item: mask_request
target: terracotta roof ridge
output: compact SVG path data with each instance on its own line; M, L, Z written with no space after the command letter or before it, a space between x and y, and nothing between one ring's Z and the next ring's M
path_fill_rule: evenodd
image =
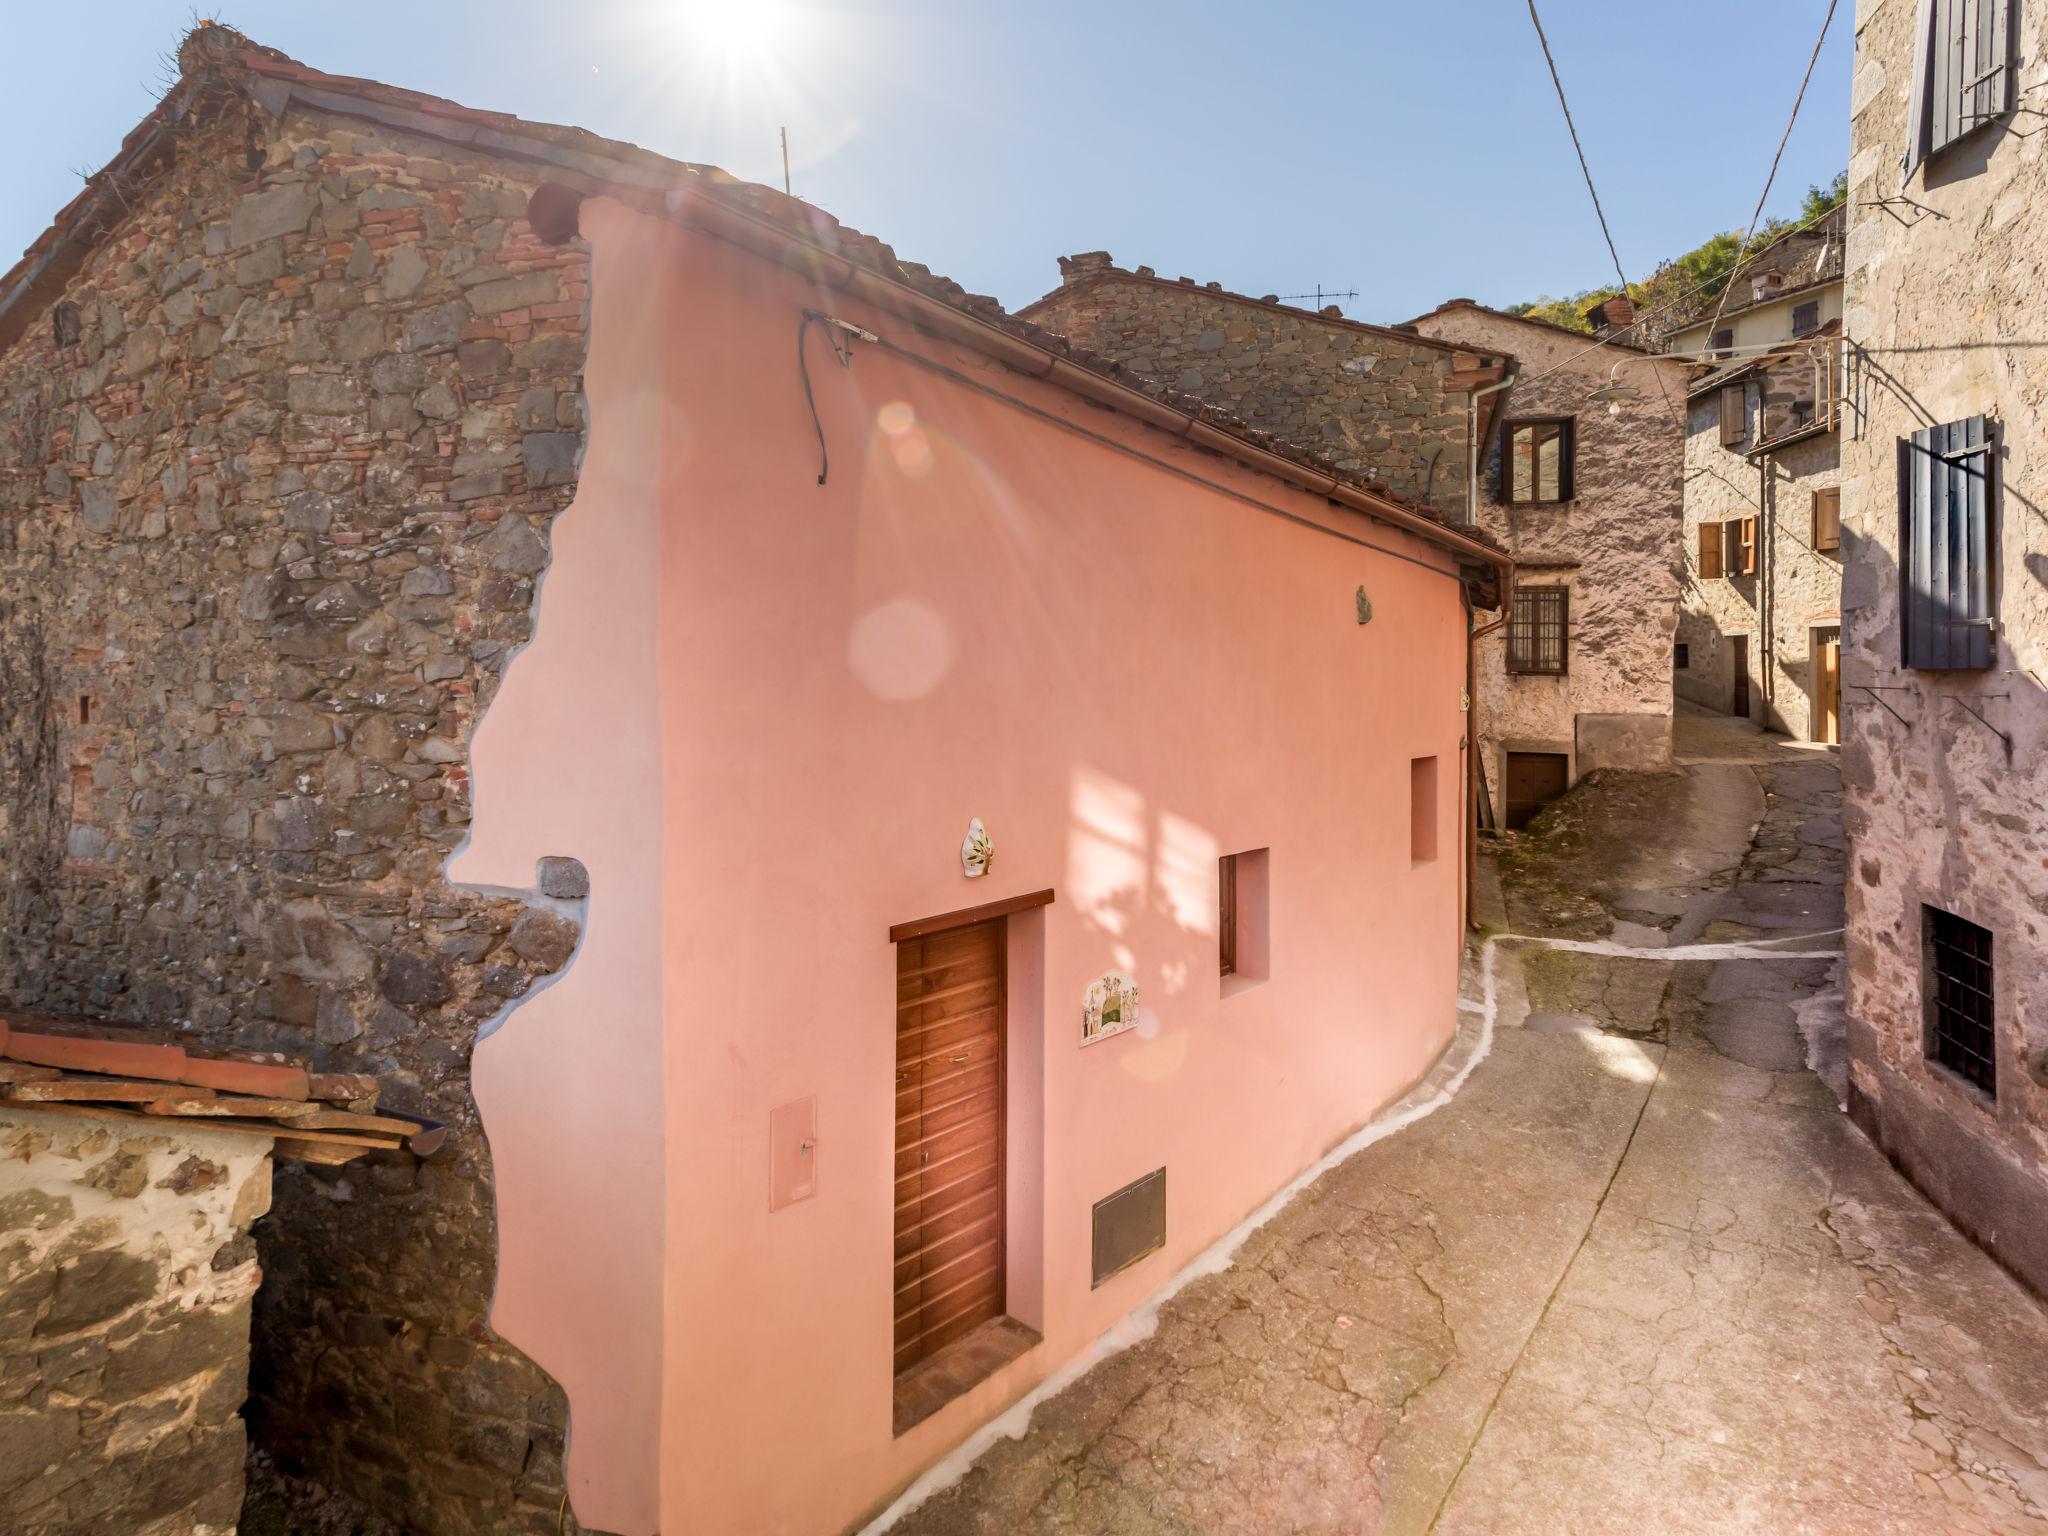
M1583 332L1524 314L1517 314L1482 304L1468 298L1452 298L1402 324L1403 328L1418 325L1424 321L1455 311L1470 310L1503 320L1527 325L1585 342L1589 346L1598 344L1653 356L1658 354L1658 349L1637 342L1620 340L1620 336L1636 330L1641 323L1641 319L1612 337L1602 338L1589 331Z

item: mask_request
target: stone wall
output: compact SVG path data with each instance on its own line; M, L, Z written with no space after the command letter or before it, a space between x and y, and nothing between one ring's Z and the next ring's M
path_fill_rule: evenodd
M240 1411L247 1385L251 1302L261 1276L249 1227L271 1204L270 1140L189 1123L120 1122L0 1107L0 1526L13 1536L231 1536L241 1511L245 1437Z
M1505 625L1481 637L1475 659L1477 732L1494 813L1500 816L1507 751L1567 753L1573 776L1596 767L1656 769L1670 763L1672 640L1679 604L1682 446L1674 410L1683 397L1683 366L1611 348L1588 352L1588 338L1461 303L1419 321L1429 334L1467 346L1499 349L1517 357L1521 373L1501 409L1500 416L1572 416L1574 423L1573 499L1564 505L1507 507L1499 497L1500 433L1492 432L1482 454L1478 522L1514 552L1522 586L1563 586L1568 594L1568 673L1560 677L1507 673ZM1614 412L1588 397L1607 383L1620 359L1629 359L1618 376L1637 391Z
M1853 385L1867 424L1844 449L1845 827L1849 840L1847 999L1851 1113L1960 1225L2039 1291L2048 1294L2048 994L2048 762L2048 460L2048 381L2039 350L2041 316L2048 311L2048 171L2034 117L2024 109L1965 138L1900 182L1913 72L1914 0L1866 0L1860 5L1853 85L1845 328L1859 350ZM1980 414L1999 420L1995 664L1986 672L1916 671L1901 665L1896 445L1914 429ZM1957 913L1993 934L1996 1095L1990 1098L1925 1058L1923 907ZM2018 102L2037 101L2048 80L2048 19L2037 6L2019 6Z
M284 1169L262 1238L268 1280L258 1300L251 1432L279 1458L425 1532L555 1532L562 1493L563 1400L552 1382L487 1328L496 1253L488 1159L469 1090L468 1057L479 1027L570 956L579 931L570 916L447 886L440 872L469 820L466 745L510 655L528 636L553 515L570 501L582 441L587 257L537 244L524 222L530 170L342 118L271 117L230 91L207 118L182 124L172 167L123 189L130 210L66 288L80 339L61 346L45 310L0 357L0 1004L132 1019L216 1044L288 1050L321 1068L381 1073L389 1104L453 1122L450 1145L428 1164Z
M1233 411L1252 426L1320 451L1347 470L1371 476L1401 494L1463 517L1468 385L1452 376L1481 366L1482 358L1377 327L1226 293L1220 289L1115 270L1101 253L1061 261L1068 283L1021 312L1025 318L1175 388Z
M1685 598L1676 639L1687 646L1688 665L1675 671L1677 696L1719 712L1730 713L1734 702L1733 636L1747 636L1751 719L1800 740L1820 739L1813 631L1840 626L1841 552L1813 549L1812 496L1816 489L1842 484L1840 433L1805 438L1755 460L1720 442L1718 398L1710 392L1689 407L1685 454ZM1791 429L1790 399L1813 400L1813 369L1799 361L1762 370L1744 383L1752 429L1762 411L1765 431L1777 435ZM1700 527L1746 517L1759 518L1757 572L1702 579L1699 570Z

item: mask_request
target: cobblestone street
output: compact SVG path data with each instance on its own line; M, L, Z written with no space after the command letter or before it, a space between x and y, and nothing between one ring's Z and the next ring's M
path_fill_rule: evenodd
M1835 758L1785 746L1736 722L1681 714L1678 772L1591 779L1487 864L1481 891L1497 935L1472 971L1458 1042L1394 1115L1456 1088L1449 1101L1330 1170L1247 1239L1225 1271L1192 1282L1161 1308L1156 1331L1037 1406L1022 1438L996 1440L965 1474L894 1521L902 1536L1024 1532L1830 1533L2048 1532L2048 1313L1906 1185L1840 1110L1841 835Z

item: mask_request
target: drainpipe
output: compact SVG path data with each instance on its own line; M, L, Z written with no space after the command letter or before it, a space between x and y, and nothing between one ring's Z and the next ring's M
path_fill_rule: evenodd
M1479 461L1478 423L1480 398L1509 388L1518 378L1518 365L1511 363L1507 372L1497 383L1472 391L1468 399L1468 455L1467 526L1476 526L1477 512Z
M1465 785L1463 827L1465 858L1465 921L1468 932L1479 928L1476 913L1477 842L1477 799L1476 756L1478 751L1476 679L1476 642L1478 634L1470 590L1461 581L1460 589L1467 625L1465 681ZM1463 941L1458 948L1462 957Z

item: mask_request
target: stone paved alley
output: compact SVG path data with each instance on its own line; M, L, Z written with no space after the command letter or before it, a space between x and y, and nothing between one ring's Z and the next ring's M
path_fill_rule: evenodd
M1786 747L1732 720L1681 716L1678 773L1592 779L1488 867L1484 893L1501 930L1541 938L1493 944L1499 1011L1490 1051L1446 1105L1340 1163L1249 1237L1226 1271L1191 1283L1161 1310L1157 1331L1038 1407L1023 1438L997 1440L963 1477L895 1522L901 1536L1015 1532L1158 1533L1823 1533L2048 1532L2048 1313L1920 1198L1840 1113L1835 961L1841 921L1841 843L1835 758ZM1475 967L1459 1043L1409 1103L1435 1095L1478 1048L1482 978Z

